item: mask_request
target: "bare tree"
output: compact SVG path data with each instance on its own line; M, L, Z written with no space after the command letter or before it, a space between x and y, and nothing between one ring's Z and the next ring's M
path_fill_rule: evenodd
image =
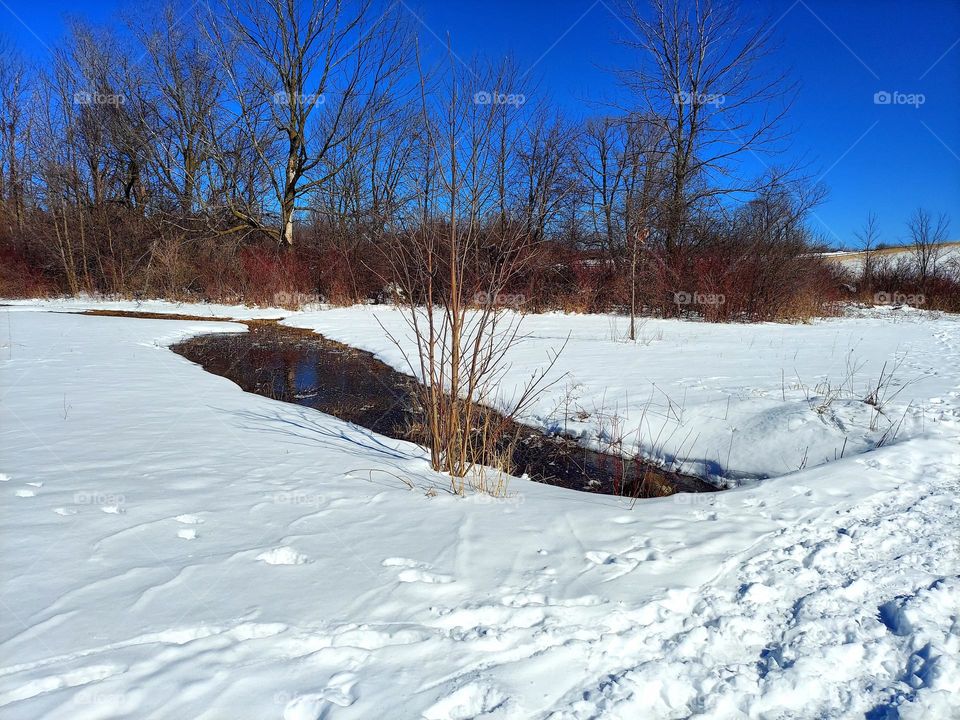
M357 127L367 127L403 65L402 23L393 5L383 12L369 0L244 0L221 3L211 21L211 36L225 58L230 58L229 41L216 22L222 17L239 50L235 61L223 63L234 90L240 120L255 155L270 175L279 215L276 237L279 244L289 247L294 243L294 219L297 212L305 208L304 197L324 183L337 170L324 163L337 148L358 139ZM236 208L239 220L249 224L257 221Z
M155 115L151 123L157 180L182 216L188 217L202 208L209 208L216 183L212 173L212 165L224 126L219 109L224 99L225 81L218 70L216 58L191 23L184 22L172 5L167 5L160 12L154 24L144 26L142 16L134 29L145 49L150 69L148 81L155 106Z
M862 228L854 234L860 244L862 251L861 281L863 289L869 292L872 288L876 260L875 255L880 237L880 232L877 217L872 211L867 217Z
M517 167L517 185L521 194L518 200L519 212L526 226L526 230L538 244L547 239L549 229L559 220L565 206L575 198L576 184L572 179L575 148L573 130L555 111L541 105L533 111L520 132Z
M396 219L412 202L412 190L408 182L417 134L418 111L407 92L395 92L387 98L369 124L354 123L357 137L333 150L325 161L323 170L330 180L317 188L312 202L313 218L321 230L319 240L325 251L331 251L338 260L328 273L343 281L343 275L348 276L349 288L337 287L330 289L341 299L352 301L362 300L360 275L377 275L375 265L387 233L396 232Z
M587 212L593 236L599 239L608 257L620 268L625 232L622 226L622 214L617 210L621 202L626 174L630 171L627 153L627 124L618 118L604 117L588 120L583 131L577 161L578 171L584 187Z
M908 222L908 230L912 245L914 260L919 281L923 292L928 292L928 281L938 276L940 269L940 258L943 250L942 246L947 240L949 229L949 218L942 212L935 221L930 213L924 209L918 208L913 213Z
M30 86L29 79L32 73L22 56L13 48L8 40L0 38L0 200L10 203L15 224L19 230L23 230L26 205L26 190L29 137L31 119L28 108L33 90Z
M638 268L641 258L641 253L651 235L651 230L655 224L654 217L661 207L665 181L663 169L663 133L658 123L644 116L628 120L624 163L628 169L625 174L624 203L624 229L627 235L630 287L630 310L629 339L636 340L636 330Z
M583 132L578 164L579 171L586 194L587 213L592 223L594 235L602 239L608 257L617 271L629 278L630 339L636 339L638 267L661 208L665 185L664 160L664 135L659 121L639 114L622 118L605 117L588 121Z
M736 164L746 156L773 150L781 136L780 125L792 99L793 87L783 74L767 76L762 73L763 61L774 50L767 23L753 28L737 3L712 0L625 0L623 13L631 32L624 44L638 52L638 68L620 74L626 85L635 92L642 113L663 123L669 186L663 213L665 250L669 253L684 242L690 212L701 203L732 194L756 191L756 183L745 182Z

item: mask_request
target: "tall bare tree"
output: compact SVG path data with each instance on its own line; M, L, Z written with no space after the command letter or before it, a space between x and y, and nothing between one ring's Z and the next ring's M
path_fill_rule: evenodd
M33 89L28 81L32 74L26 62L7 39L0 37L0 201L9 202L17 229L23 230L27 196L27 186L30 124L32 120L29 110Z
M663 214L665 247L668 254L684 243L691 211L702 204L723 196L756 191L756 184L746 179L737 166L744 157L775 149L782 136L781 123L793 98L794 88L785 74L765 74L763 61L774 49L768 23L753 24L738 3L725 0L624 0L623 14L631 31L623 44L637 52L637 67L620 74L627 87L634 91L640 113L660 121L664 134L669 186Z
M575 201L577 188L574 178L575 136L570 125L551 108L542 105L533 110L528 120L524 125L519 138L517 180L519 192L518 207L527 231L538 243L546 240L550 228L559 220L565 205Z
M880 237L880 231L877 216L871 212L867 217L861 229L855 232L855 236L859 242L862 254L861 279L863 290L870 291L873 286L873 279L876 268L876 252Z
M912 245L915 266L922 289L924 293L928 292L928 284L931 279L936 277L940 270L940 262L943 249L942 245L947 241L949 229L949 219L943 212L934 220L930 212L922 208L918 208L913 213L908 222L908 230Z
M216 181L212 174L212 166L225 126L220 108L224 100L225 81L218 69L216 58L193 23L185 22L172 5L167 5L160 10L155 22L145 25L141 17L134 29L144 47L149 65L148 81L155 107L155 115L152 124L157 180L181 215L188 217L212 203Z
M662 206L662 198L665 186L665 175L663 167L663 133L660 124L648 117L640 116L628 119L623 165L627 168L624 174L623 224L628 252L630 292L630 306L629 339L636 340L636 333L638 270L642 253L655 225L656 217Z
M233 86L239 117L254 153L271 176L279 220L274 233L280 246L293 246L295 214L307 206L303 199L329 179L336 170L324 162L338 148L358 139L357 127L368 127L403 66L404 49L401 20L394 4L384 9L370 0L241 0L219 3L211 20L211 36L224 56L233 60L223 64ZM237 43L238 54L224 52L232 40ZM245 223L255 220L238 211ZM225 19L223 31L217 21Z

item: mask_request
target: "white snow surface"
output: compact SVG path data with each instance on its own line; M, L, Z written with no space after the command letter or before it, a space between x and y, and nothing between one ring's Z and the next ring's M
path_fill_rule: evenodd
M206 317L213 319L279 319L291 314L290 310L280 308L217 304L198 302L190 303L151 299L139 300L118 299L110 300L84 295L68 297L41 299L34 298L20 299L2 299L0 303L22 310L31 310L57 312L81 312L89 310L103 310Z
M574 374L584 403L601 396L633 414L654 381L683 408L683 427L718 442L736 426L734 450L698 445L704 463L719 449L721 474L770 475L721 493L629 502L514 479L507 499L446 494L447 479L430 471L422 450L304 408L252 395L170 352L166 345L191 334L244 329L232 323L91 317L7 306L0 314L0 524L0 718L281 718L288 720L328 718L957 718L960 707L960 321L908 313L796 325L713 326L665 321L645 325L650 342L628 344L610 339L607 318L551 315L527 319L531 338L519 349L504 384L517 383L560 337L573 336L557 370ZM872 433L853 396L837 399L827 420L780 380L781 367L810 383L842 372L850 349L869 363L865 378L902 350L905 387L888 412L906 417L897 441L867 452ZM288 319L395 359L368 307L294 314ZM784 442L792 433L811 446L805 470ZM843 458L832 459L837 422L852 436ZM547 423L549 398L530 422ZM578 429L589 436L597 420L587 417Z

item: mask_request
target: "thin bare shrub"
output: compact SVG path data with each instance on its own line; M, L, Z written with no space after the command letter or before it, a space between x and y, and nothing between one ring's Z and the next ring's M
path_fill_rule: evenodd
M404 338L388 333L403 354L412 372L422 378L420 397L433 469L450 474L452 491L463 494L465 478L480 460L486 461L500 440L505 424L484 418L482 406L498 406L495 390L507 370L507 353L522 339L519 332L524 298L507 292L512 280L520 274L538 241L527 224L512 221L506 211L507 197L497 193L508 157L506 144L517 140L511 129L517 121L518 107L488 99L516 93L516 76L506 64L460 78L453 63L450 77L441 79L441 87L428 96L426 77L421 77L421 156L416 167L418 187L424 189L417 199L417 215L404 223L388 251L393 278L402 291L404 314L414 348L409 350ZM555 354L543 370L536 372L506 407L498 407L508 419L522 413L543 389ZM495 482L493 489L499 492L503 485Z

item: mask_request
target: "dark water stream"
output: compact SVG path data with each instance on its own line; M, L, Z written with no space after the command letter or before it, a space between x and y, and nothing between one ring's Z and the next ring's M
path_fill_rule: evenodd
M415 379L398 372L367 352L336 343L314 333L269 322L249 322L250 332L202 335L173 346L173 350L212 373L226 377L247 391L312 408L393 438L410 440L410 425L415 415ZM583 491L639 497L663 496L678 492L711 492L718 489L696 477L683 475L638 462L593 451L568 438L547 435L537 430L511 422L509 434L517 439L512 448L512 474L526 474L533 480Z

